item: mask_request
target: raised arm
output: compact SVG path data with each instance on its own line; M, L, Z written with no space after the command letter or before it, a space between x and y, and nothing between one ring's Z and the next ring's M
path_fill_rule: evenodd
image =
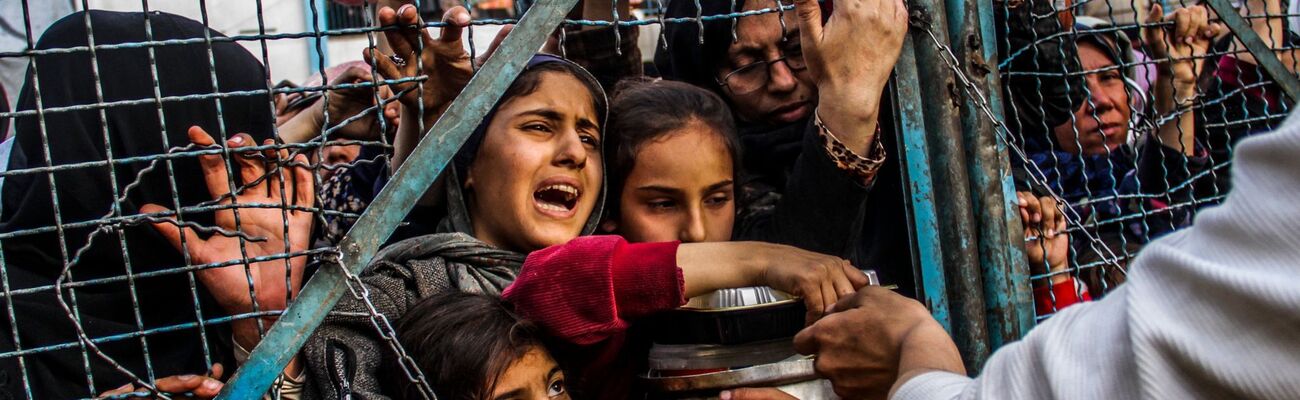
M388 127L396 126L399 113L398 102L391 100L391 93L386 87L372 88L367 87L337 88L345 84L360 84L372 82L372 75L367 67L354 65L346 69L337 76L330 76L328 105L323 96L282 124L278 127L280 138L287 143L303 143L319 137L324 129L330 129L328 140L345 139L377 141L383 133L376 115L382 115ZM382 106L378 110L371 108L376 104L374 90L379 90ZM364 115L343 126L338 125L344 121L355 117L363 111ZM375 75L374 81L383 80ZM326 110L330 120L326 122Z
M1150 23L1174 22L1173 26L1146 28L1144 32L1147 47L1152 58L1158 61L1158 74L1153 92L1156 109L1156 118L1163 120L1165 116L1175 116L1171 120L1159 125L1157 133L1154 137L1158 143L1188 156L1196 156L1194 138L1195 120L1192 108L1198 95L1197 81L1203 69L1205 55L1212 41L1224 28L1219 23L1208 23L1208 10L1203 5L1179 9L1166 16L1160 4L1153 4L1148 17Z
M903 0L858 0L836 1L834 14L823 24L821 8L816 0L797 0L796 6L799 22L803 55L818 89L817 116L826 129L848 149L858 155L870 155L878 127L879 105L893 68L901 52L902 43L907 31L908 14Z
M404 28L385 31L386 41L394 54L382 54L376 47L365 49L364 56L384 76L394 80L407 78L428 77L425 81L396 83L390 86L399 96L402 108L398 132L393 142L394 152L390 166L394 170L400 167L422 137L466 85L473 74L472 61L462 42L462 32L470 23L470 14L464 7L455 7L445 12L439 38L434 40L423 27L423 23L414 5L403 5L397 11L385 6L378 11L378 21L383 26L399 26Z
M809 311L808 322L818 319L832 303L867 284L867 277L840 258L804 251L793 247L755 242L661 243L628 243L618 236L583 237L530 254L515 282L503 292L503 297L515 305L518 312L542 326L563 341L580 345L593 344L623 332L632 320L656 312L679 307L689 298L721 289L767 285L803 298Z
M240 223L236 224L234 209L224 209L216 212L216 222L219 228L249 236L249 240L217 234L204 239L191 227L182 228L167 222L156 223L152 226L179 251L187 251L193 265L233 262L259 257L292 254L308 249L313 218L309 211L297 209L242 207L238 210ZM314 183L304 155L289 158L288 150L268 150L260 154L236 154L230 162L240 166L237 181L250 186L244 190L231 194L225 161L218 155L200 155L199 159L209 191L222 204L266 203L297 207L312 207L314 199ZM306 256L301 256L258 262L247 262L196 271L195 275L222 308L230 315L242 314L257 311L276 311L285 309L290 298L294 297L301 286ZM250 350L261 341L257 318L244 318L231 322L236 343ZM198 146L214 146L214 139L199 127L189 129L189 139ZM248 135L240 133L228 140L227 147L234 149L257 146ZM171 211L161 205L147 204L140 208L144 214L166 213ZM266 330L278 317L260 317ZM276 160L285 163L276 170Z

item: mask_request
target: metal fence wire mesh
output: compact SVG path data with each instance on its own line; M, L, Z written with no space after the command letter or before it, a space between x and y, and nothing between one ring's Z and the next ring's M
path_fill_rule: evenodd
M1229 174L1233 145L1243 137L1269 131L1287 115L1290 101L1283 85L1258 62L1241 33L1247 29L1260 37L1268 57L1278 57L1286 67L1282 79L1295 79L1294 34L1286 2L1273 0L1221 3L1086 0L1022 5L1004 2L1003 14L1014 20L1018 7L1032 9L1033 26L1003 26L1003 57L999 65L1007 91L1006 122L1018 191L1054 199L1069 227L1054 227L1055 223L1026 221L1027 250L1031 255L1031 279L1035 282L1040 320L1056 311L1056 292L1039 288L1073 279L1075 291L1098 299L1124 281L1128 262L1151 240L1193 223L1197 210L1217 204L1231 188ZM1172 37L1178 17L1202 13L1214 35L1181 41ZM1061 239L1037 240L1039 236L1053 236L1057 232L1065 233ZM1221 19L1220 11L1235 14Z
M350 294L368 306L364 315L400 360L405 379L420 384L426 397L433 397L421 373L393 336L393 322L371 304L366 287L344 265L340 243L370 200L337 197L344 186L371 187L376 183L348 181L347 169L367 168L386 172L398 119L391 109L405 92L393 87L431 77L385 79L366 61L331 64L328 40L349 38L365 47L379 45L386 29L375 22L375 3L347 5L308 0L301 15L275 15L280 4L271 0L241 2L257 29L223 33L211 28L210 17L231 5L200 0L182 2L186 17L157 12L172 3L140 1L128 13L82 12L52 24L43 1L17 0L22 45L0 51L0 59L30 66L22 87L4 87L16 101L0 111L0 131L8 131L12 152L3 179L0 269L5 316L0 331L0 385L19 398L97 397L126 383L129 389L112 397L167 396L152 385L160 378L223 366L228 377L249 353L236 340L242 333L264 336L310 276L337 267ZM1196 42L1156 44L1152 30L1173 30L1179 22L1150 16L1201 8L1211 31L1224 21L1212 6L1168 2L1154 15L1145 0L1011 0L994 2L1003 102L999 105L972 83L943 39L914 23L915 46L934 46L955 75L962 100L974 103L1008 145L1017 189L1036 204L1058 210L1061 220L1024 221L1034 289L1072 282L1071 290L1098 298L1123 282L1127 263L1150 240L1191 224L1198 209L1218 203L1231 188L1228 173L1233 144L1243 137L1268 130L1287 114L1291 95L1248 49L1239 29L1250 29L1281 61L1290 80L1298 63L1291 5L1279 0L1253 0L1229 5L1244 19ZM475 59L486 51L474 34L493 36L502 25L517 23L529 2L422 1L418 6L428 28L439 29L441 11L463 3L476 11L467 42ZM665 0L647 0L617 26L643 28L643 38L664 24L691 24L789 11L790 3L723 15L665 18ZM274 45L302 42L315 77L280 79ZM1058 291L1045 290L1036 310L1041 320L1057 310ZM268 19L305 18L304 29L268 30ZM605 20L568 19L565 27L615 25ZM80 0L66 11L107 8L95 1ZM605 29L614 44L622 40L622 29ZM566 29L555 36L563 52Z

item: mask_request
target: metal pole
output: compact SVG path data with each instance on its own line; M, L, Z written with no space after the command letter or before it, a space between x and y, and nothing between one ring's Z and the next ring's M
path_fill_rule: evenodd
M429 131L400 168L339 244L342 265L353 273L361 272L377 251L432 183L526 64L578 0L542 0L529 10ZM219 399L248 399L261 398L291 359L295 357L304 343L340 298L348 292L344 275L334 268L323 268L314 275L251 354L248 360L223 389Z
M895 102L899 125L897 148L902 168L913 257L912 265L916 266L917 280L920 284L919 298L931 312L933 317L949 332L953 332L946 289L943 259L942 242L939 232L938 208L935 201L933 180L930 171L930 158L922 102L922 93L919 82L913 41L910 36L905 38L901 54L895 66Z
M328 36L322 35L322 31L328 30L326 19L326 5L325 0L303 0L306 27L315 34L307 46L307 62L310 73L319 73L323 65L328 66Z
M945 66L939 46L947 46L948 36L942 0L915 0L908 5L911 18L910 36L914 44L916 68L922 95L915 100L922 102L931 160L931 174L934 179L934 195L941 223L939 231L944 247L943 258L948 297L952 313L952 333L969 371L975 372L989 354L984 306L983 285L979 265L977 232L972 211L965 150L960 121L960 98L952 71Z
M984 296L988 326L990 351L1023 336L1034 325L1034 311L1027 262L1024 251L1023 228L1014 205L1015 189L1005 140L995 132L995 126L975 103L975 98L962 102L961 121L967 155L974 214L979 230L979 253L983 276ZM989 107L995 117L1001 119L1003 107L1000 77L992 61L997 59L996 34L993 13L995 9L989 0L946 0L950 43L955 56L961 62L962 72L989 98Z

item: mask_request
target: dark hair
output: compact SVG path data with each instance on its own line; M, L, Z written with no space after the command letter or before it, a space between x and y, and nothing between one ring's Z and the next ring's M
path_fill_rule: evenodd
M520 74L503 95L501 106L518 97L530 95L537 90L540 85L542 72L557 72L569 75L580 81L588 91L594 103L595 109L598 114L605 108L605 97L603 88L588 72L581 70L579 66L570 62L560 62L548 62L529 67ZM597 118L604 119L604 115L597 115Z
M406 312L395 328L398 340L417 365L438 398L453 400L477 400L489 398L498 378L512 362L534 348L544 348L541 331L534 325L514 313L507 303L495 296L457 292L447 292L433 295L422 300ZM421 399L420 388L405 378L395 357L389 353L386 357L393 383L393 393L397 399Z
M724 101L715 93L687 83L662 80L650 80L643 78L625 80L617 84L610 108L610 122L607 130L606 147L610 155L607 161L610 200L607 206L608 216L617 216L619 211L618 204L627 177L635 166L638 152L645 144L659 139L693 122L701 123L713 129L720 137L727 149L733 164L733 174L738 174L740 169L741 148L732 114Z

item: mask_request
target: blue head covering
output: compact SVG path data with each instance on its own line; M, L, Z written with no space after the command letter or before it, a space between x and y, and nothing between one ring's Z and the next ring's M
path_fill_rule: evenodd
M1064 150L1050 130L1039 137L1025 137L1023 147L1027 156L1037 169L1023 164L1023 160L1015 160L1019 167L1036 176L1040 170L1049 189L1071 204L1081 218L1103 220L1121 216L1125 209L1119 200L1118 195L1136 193L1138 188L1135 175L1136 158L1130 146L1121 146L1104 154L1097 155L1075 154ZM1112 62L1122 66L1127 77L1130 67L1123 67L1131 62L1126 56L1128 39L1123 32L1112 31L1085 33L1098 30L1094 25L1078 24L1075 31L1081 32L1075 39L1079 43L1086 42L1099 46ZM1085 106L1081 102L1078 107Z

